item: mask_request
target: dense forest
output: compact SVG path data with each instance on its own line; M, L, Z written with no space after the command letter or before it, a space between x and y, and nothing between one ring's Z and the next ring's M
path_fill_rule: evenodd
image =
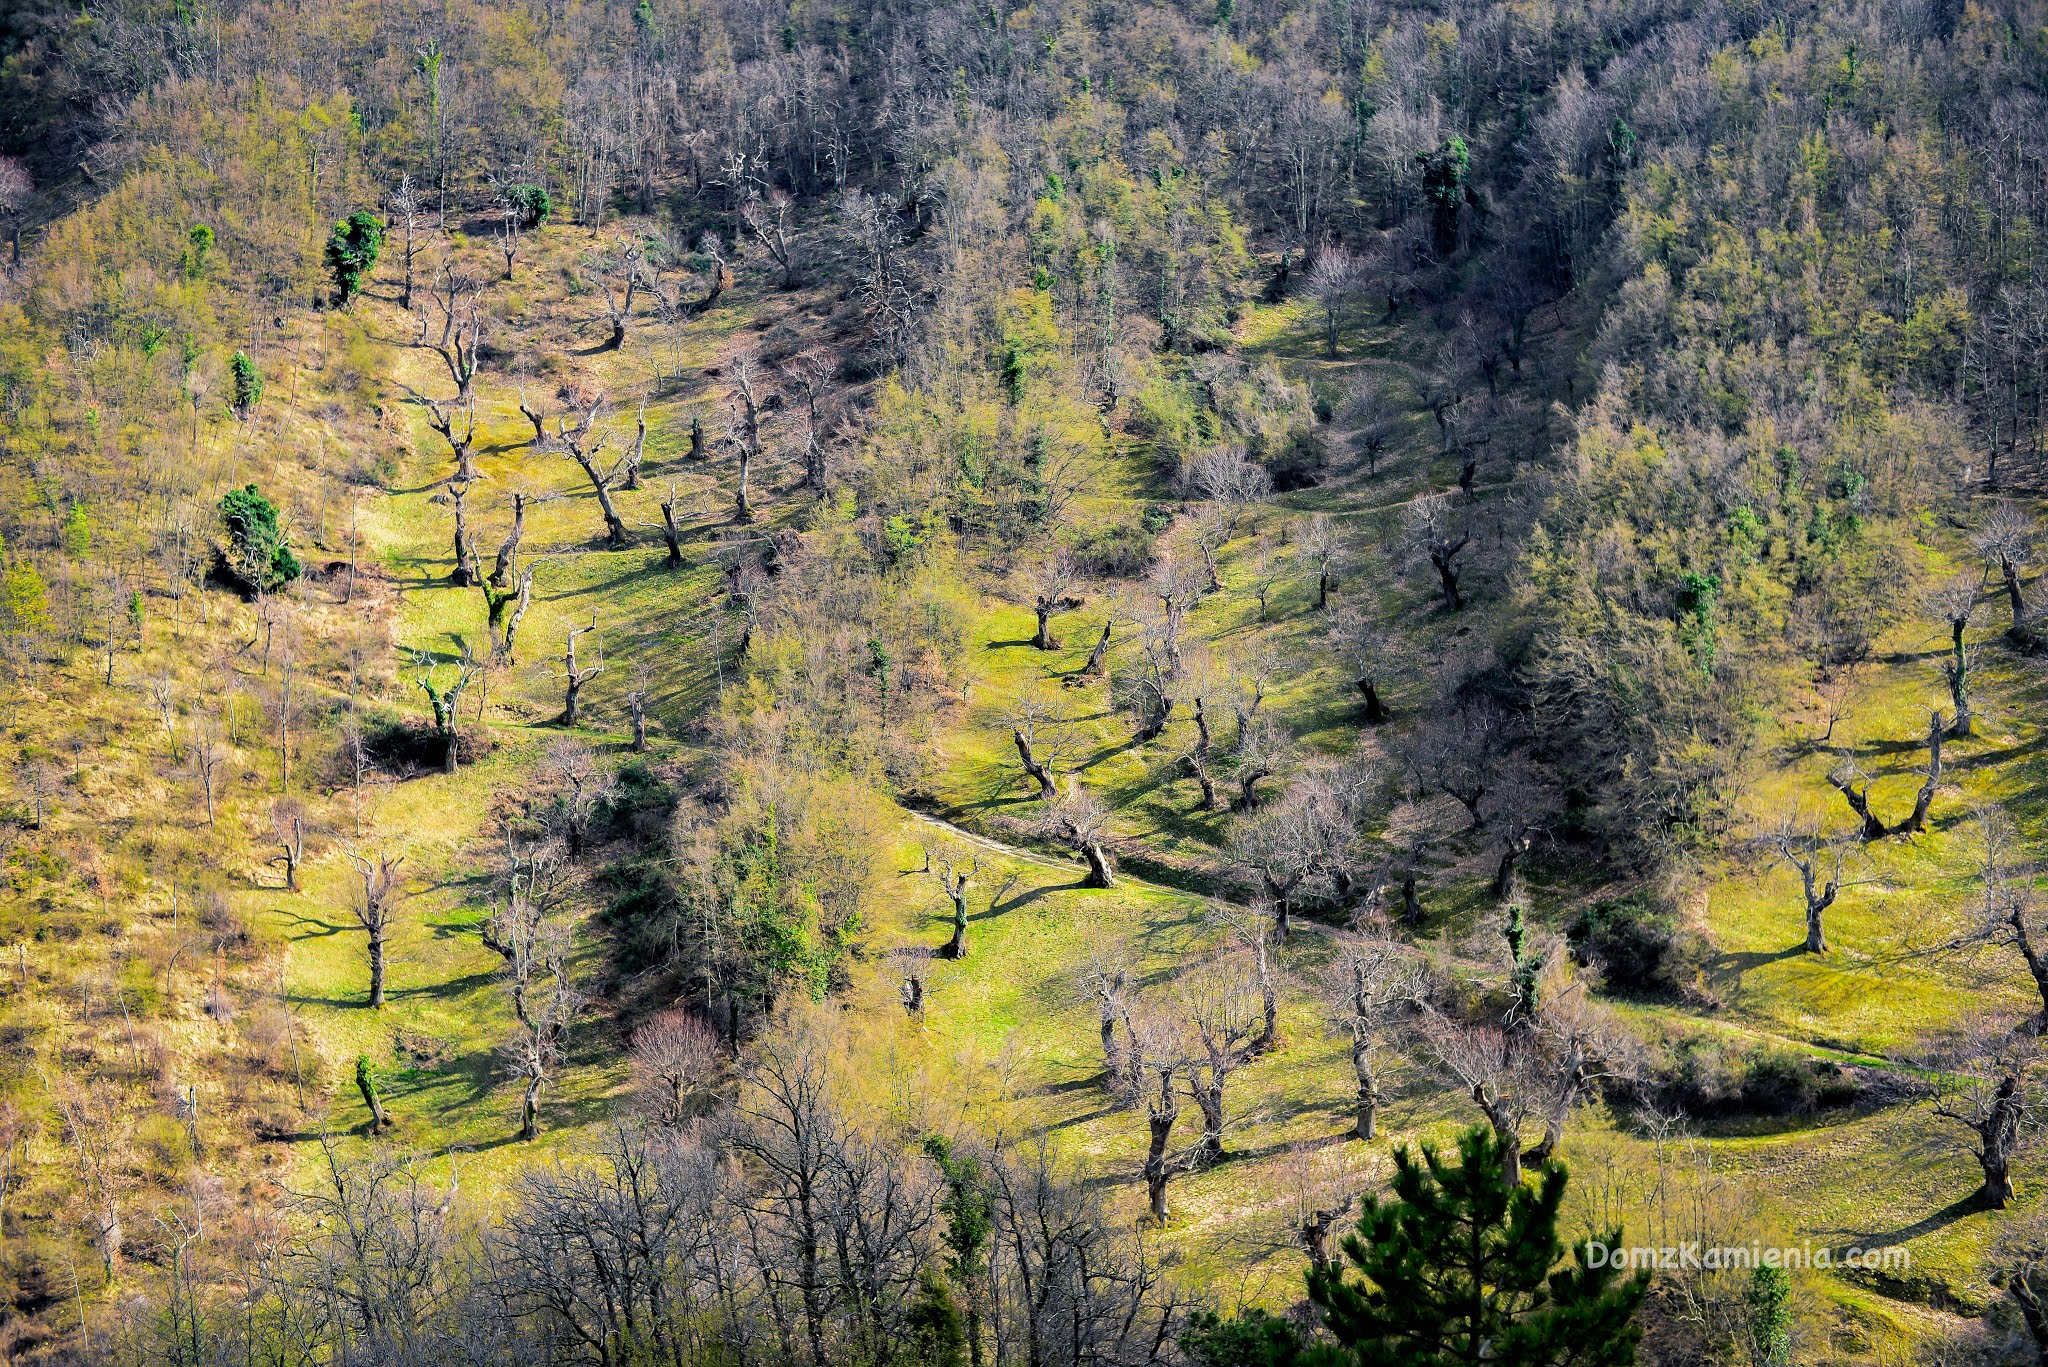
M2017 0L1162 0L1158 3L725 0L3 0L0 36L0 1361L28 1364L592 1364L596 1367L1332 1367L1336 1364L2048 1364L2048 584L2048 265L2048 7Z

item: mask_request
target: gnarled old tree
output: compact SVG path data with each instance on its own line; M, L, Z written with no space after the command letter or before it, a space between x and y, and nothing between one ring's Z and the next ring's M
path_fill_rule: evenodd
M1080 787L1078 779L1070 778L1067 792L1049 806L1041 824L1045 834L1062 842L1085 860L1089 871L1081 886L1107 890L1114 885L1114 864L1107 850L1109 809L1099 798Z
M386 853L367 855L351 852L348 857L355 876L349 910L357 924L368 936L369 980L368 1005L374 1009L382 1009L385 997L386 947L403 895L399 872L405 856L393 857Z
M540 1099L558 1064L566 1036L585 1004L569 975L572 934L557 914L567 892L568 874L562 852L547 842L522 847L508 832L508 860L505 902L481 930L484 943L504 960L504 977L517 1026L500 1051L508 1072L523 1083L519 1139L530 1141L538 1137Z
M957 960L967 958L968 890L971 880L980 874L978 856L962 856L951 843L941 839L929 838L924 848L925 870L938 884L949 900L952 913L952 926L950 940L940 951L943 957Z
M2025 871L2026 855L2009 816L1997 805L1986 805L1977 814L1976 924L1963 941L2015 950L2027 972L2041 1006L2031 1028L2048 1033L2048 917L2044 917L2042 899Z
M565 385L562 398L577 415L573 424L567 416L559 417L553 439L582 470L591 485L605 524L607 549L624 549L629 543L628 532L612 498L612 490L625 464L625 456L606 469L599 460L606 444L606 437L595 430L605 402L603 394L588 390L575 390Z
M565 689L565 707L557 723L568 728L579 724L581 713L580 695L584 686L601 672L604 668L601 650L594 664L579 664L577 645L578 636L597 631L597 618L594 611L591 620L586 626L571 626L566 633L561 675Z
M1843 877L1848 853L1843 840L1825 838L1815 826L1803 825L1795 814L1788 814L1771 838L1777 860L1795 870L1800 876L1804 900L1806 933L1803 948L1807 953L1826 953L1828 948L1822 919L1845 885Z
M1039 801L1052 804L1058 796L1054 769L1071 752L1076 740L1071 726L1057 700L1042 688L1025 688L1012 695L1005 703L1002 714L1004 722L1012 731L1012 740L1025 776L1037 784Z
M1298 777L1278 800L1264 804L1234 821L1226 854L1233 865L1255 877L1272 909L1276 934L1284 940L1289 934L1291 916L1297 901L1329 878L1343 862L1355 837L1355 826L1340 793L1323 775L1311 773Z
M1460 520L1448 492L1423 495L1411 502L1404 518L1404 529L1408 543L1415 551L1426 558L1438 577L1447 607L1453 611L1462 610L1465 601L1460 585L1458 558L1470 544L1470 531Z
M457 402L469 402L479 369L487 317L484 299L485 280L451 255L440 262L428 295L440 317L439 333L429 342L430 325L426 311L421 311L419 340L440 355L457 390Z
M1939 1051L1927 1072L1935 1087L1934 1115L1963 1127L1983 1176L1981 1198L1993 1209L2005 1209L2015 1196L2010 1166L2022 1142L2037 1123L2040 1106L2043 1036L2026 1026L2014 1027L1991 1018L1977 1018L1961 1025Z
M426 695L432 709L436 734L442 745L442 772L451 775L458 771L459 741L459 707L462 694L483 672L484 666L474 658L467 642L462 642L455 666L456 676L444 686L437 682L438 666L431 655L421 652L415 657L419 672L415 675L415 683Z
M1231 1076L1249 1059L1262 1022L1260 998L1249 957L1232 947L1182 972L1174 983L1174 1001L1189 1033L1184 1062L1190 1091L1202 1116L1203 1133L1189 1157L1189 1166L1204 1166L1223 1160L1227 1085Z
M1334 616L1329 635L1333 649L1351 677L1363 701L1365 723L1377 726L1393 719L1384 691L1403 668L1400 637L1379 624L1368 610L1357 602L1342 603Z
M1297 533L1295 557L1302 573L1313 583L1315 592L1314 606L1317 611L1327 610L1330 593L1346 551L1346 543L1334 520L1326 514L1314 514L1302 525Z
M1875 814L1870 802L1871 781L1850 756L1846 756L1827 774L1827 782L1840 792L1858 819L1860 835L1866 841L1881 839L1890 834L1922 832L1943 774L1943 742L1952 733L1945 715L1937 709L1930 712L1926 765L1912 811L1896 827L1889 827Z
M1062 548L1056 548L1029 561L1018 577L1018 587L1035 614L1036 627L1031 643L1038 651L1058 650L1062 643L1052 635L1050 624L1052 615L1077 604L1070 596L1080 576L1071 556Z

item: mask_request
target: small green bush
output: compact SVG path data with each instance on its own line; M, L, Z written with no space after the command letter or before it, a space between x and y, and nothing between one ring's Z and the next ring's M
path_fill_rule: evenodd
M226 535L226 544L220 548L217 572L248 592L274 590L301 577L302 569L280 524L278 509L252 484L228 492L220 501L220 512Z
M542 185L522 184L512 188L508 196L510 203L519 214L522 226L528 229L537 228L549 215L552 208L551 194Z
M335 283L335 303L342 306L348 306L360 292L363 280L375 266L380 254L383 241L383 225L374 214L358 210L335 224L325 249L326 263Z
M237 417L245 417L261 398L265 381L260 370L246 353L237 350L229 361L233 385L232 407Z

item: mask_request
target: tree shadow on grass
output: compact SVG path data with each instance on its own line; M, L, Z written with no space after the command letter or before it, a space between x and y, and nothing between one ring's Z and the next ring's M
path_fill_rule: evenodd
M1826 1231L1829 1236L1843 1239L1852 1245L1863 1248L1896 1246L1936 1232L1970 1215L1992 1209L1985 1201L1983 1190L1979 1187L1963 1198L1908 1225L1888 1231L1842 1228Z
M1768 952L1760 951L1730 952L1715 957L1708 964L1709 971L1717 976L1741 977L1749 972L1776 962L1803 957L1806 952L1802 943L1777 951Z

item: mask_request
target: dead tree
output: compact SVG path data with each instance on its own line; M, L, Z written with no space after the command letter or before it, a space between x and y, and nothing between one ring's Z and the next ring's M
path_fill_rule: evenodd
M588 264L589 271L596 279L610 324L610 334L604 349L617 351L624 345L636 293L646 282L642 249L637 244L629 242L620 246L617 251L592 258Z
M637 491L640 487L641 468L644 458L647 433L646 400L643 396L639 404L636 419L636 434L633 446L620 467L622 488L628 491Z
M514 645L517 632L531 601L532 587L540 562L536 561L517 574L516 583L512 588L498 589L487 581L479 586L485 598L487 610L487 628L493 637L491 658L493 663L511 662L514 657Z
M565 688L565 709L557 720L563 727L575 727L580 721L580 694L584 685L603 671L601 650L595 664L579 666L577 650L577 637L597 630L597 619L594 613L588 626L572 627L567 630L562 675Z
M409 174L404 175L390 199L390 228L399 234L401 259L403 269L401 307L409 314L413 311L416 279L416 264L419 236L423 228L423 209L416 185Z
M367 856L352 852L348 856L356 877L350 908L353 918L367 935L370 976L368 1005L373 1009L382 1009L385 999L386 943L396 922L397 909L402 896L398 870L405 856L392 857L383 853Z
M1914 807L1905 821L1895 828L1895 833L1916 833L1924 831L1931 803L1940 784L1943 772L1942 742L1949 731L1946 718L1937 708L1931 711L1927 743L1928 755L1923 782L1916 796Z
M659 502L662 518L661 529L667 552L665 568L669 570L679 569L684 565L682 520L694 510L694 495L687 503L676 482L670 480L667 491L667 497Z

